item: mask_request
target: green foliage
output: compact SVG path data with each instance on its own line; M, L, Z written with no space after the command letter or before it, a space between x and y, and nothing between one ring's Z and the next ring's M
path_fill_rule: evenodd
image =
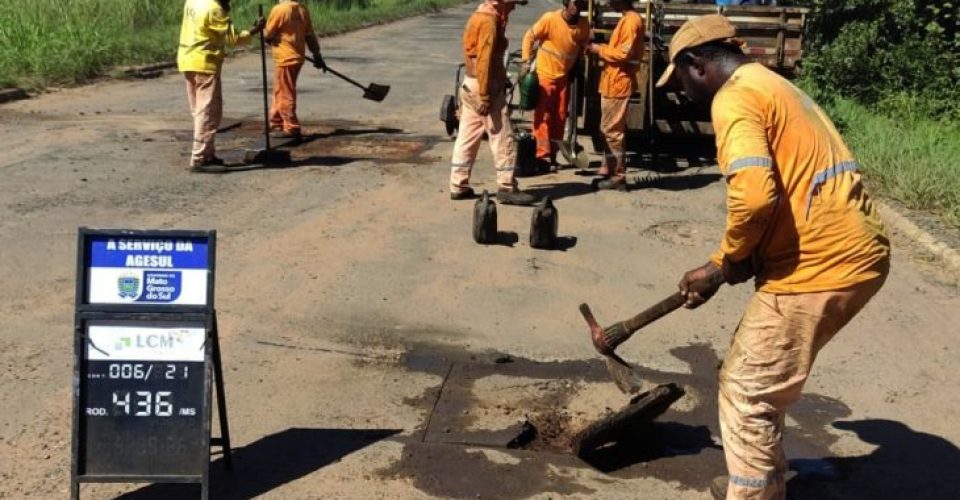
M889 116L930 116L952 119L960 118L960 88L956 85L960 72L960 1L938 2L926 0L812 0L800 3L813 8L807 26L807 49L803 63L805 79L821 93L836 94L852 97L863 103L875 104Z
M960 124L917 116L895 118L881 115L863 105L846 98L836 98L826 103L825 108L837 124L865 171L870 187L879 194L901 201L910 208L935 212L956 227L960 227L960 169L956 165L956 158L960 157Z
M10 86L34 89L51 85L79 83L104 74L113 66L175 60L184 0L0 0L0 78L0 87ZM436 10L463 2L463 0L307 0L317 33L323 35L338 33L363 26ZM248 27L256 16L258 3L268 10L275 2L268 0L232 0L231 17L238 27Z

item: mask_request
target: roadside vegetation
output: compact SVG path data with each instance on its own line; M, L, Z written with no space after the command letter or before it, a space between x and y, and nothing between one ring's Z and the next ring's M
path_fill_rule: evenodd
M31 89L80 83L105 74L114 66L175 60L184 0L0 0L0 87L17 87ZM380 22L385 22L458 4L464 0L306 0L318 35L329 35ZM263 4L265 14L275 2L271 0L232 0L231 16L237 28L247 28L255 18L258 4Z
M801 83L833 116L858 156L873 189L912 208L937 212L949 223L960 229L960 100L960 3L923 0L808 0L795 3L813 8L807 27L807 42Z

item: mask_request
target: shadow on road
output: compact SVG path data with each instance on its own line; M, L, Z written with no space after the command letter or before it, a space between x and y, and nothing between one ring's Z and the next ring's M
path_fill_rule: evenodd
M839 421L832 424L835 428L854 432L860 440L878 446L871 453L862 456L826 458L821 461L833 466L832 475L838 475L840 480L827 480L815 470L804 471L803 462L791 461L791 468L798 469L798 475L788 482L788 492L795 498L840 499L868 499L875 500L913 498L929 500L954 499L960 495L960 449L946 439L930 434L914 431L901 422L878 419L855 421Z
M541 199L548 196L555 201L564 198L578 196L595 192L593 188L589 182L562 182L553 184L542 184L523 186L524 191Z
M307 475L354 452L400 432L394 429L321 429L291 428L263 438L246 446L233 450L233 471L224 471L222 457L210 464L211 484L211 498L226 499L247 499L263 495L278 487ZM199 484L153 484L119 497L127 500L166 499L196 499L199 493Z
M718 181L723 177L718 173L700 173L687 175L664 176L653 174L638 177L631 179L630 190L647 189L656 189L672 191L678 191L699 189Z

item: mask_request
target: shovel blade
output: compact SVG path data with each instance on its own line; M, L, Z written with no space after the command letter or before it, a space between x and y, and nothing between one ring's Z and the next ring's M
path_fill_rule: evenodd
M607 369L616 386L624 393L629 395L638 393L643 385L643 381L637 372L619 356L615 354L605 355L604 358Z
M365 88L363 98L379 102L383 101L389 92L390 86L371 83Z

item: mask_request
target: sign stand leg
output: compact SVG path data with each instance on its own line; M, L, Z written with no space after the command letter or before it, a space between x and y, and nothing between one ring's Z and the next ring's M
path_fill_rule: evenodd
M222 450L225 469L232 470L232 451L230 441L224 387L220 347L218 334L217 317L215 310L213 316L213 326L212 333L213 347L212 351L215 387L216 391L218 411L221 435L220 439L211 440L211 444L219 444Z

